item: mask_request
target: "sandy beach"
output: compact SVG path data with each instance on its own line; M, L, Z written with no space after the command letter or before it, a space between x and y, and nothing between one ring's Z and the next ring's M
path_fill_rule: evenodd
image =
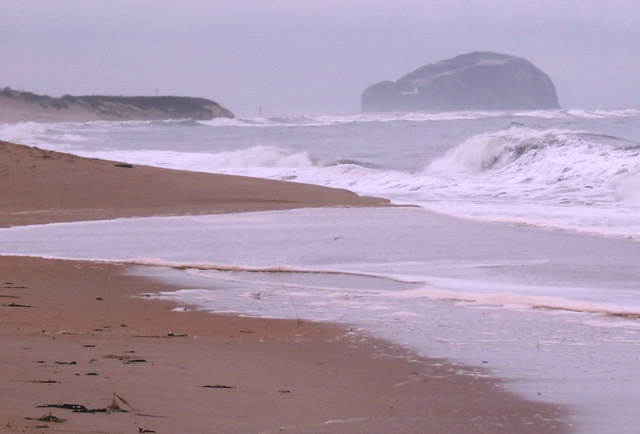
M0 171L3 181L0 185L0 227L5 226L70 221L78 221L138 216L226 213L328 206L377 206L389 204L385 199L361 197L349 191L303 184L232 176L171 170L84 158L0 141Z
M2 353L0 424L3 432L84 432L137 433L271 432L546 433L569 431L562 419L567 411L554 405L525 401L505 391L500 379L459 374L459 367L445 360L423 359L388 343L354 334L343 326L174 311L171 303L144 299L143 293L172 289L165 285L126 274L124 265L2 256L0 263L0 302ZM91 220L136 216L224 213L329 206L385 206L386 200L360 197L348 191L284 182L176 171L88 159L0 142L0 227L53 222Z

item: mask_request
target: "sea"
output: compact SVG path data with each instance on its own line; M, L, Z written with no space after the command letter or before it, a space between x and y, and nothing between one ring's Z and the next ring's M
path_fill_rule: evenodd
M359 332L383 338L423 355L454 360L461 375L487 375L505 379L504 388L527 398L566 406L572 411L568 419L577 432L640 433L640 110L572 110L538 111L356 114L347 116L301 115L195 120L0 124L0 139L88 157L200 172L213 172L299 182L348 189L362 195L385 197L402 208L325 208L204 216L174 216L42 225L0 229L0 253L123 262L133 265L130 272L178 284L180 290L143 296L177 301L178 310L202 309L217 313L342 323Z

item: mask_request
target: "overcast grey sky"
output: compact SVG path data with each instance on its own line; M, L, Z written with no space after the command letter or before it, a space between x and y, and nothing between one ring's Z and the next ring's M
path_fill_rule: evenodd
M24 1L0 0L0 85L56 96L67 94L151 95L155 93L206 97L216 100L239 115L255 115L262 105L266 114L322 113L341 114L358 112L361 91L370 84L386 79L395 79L423 65L470 51L488 50L525 57L551 76L563 108L640 108L640 2L629 0L538 0L534 2L497 0L189 0L38 0Z

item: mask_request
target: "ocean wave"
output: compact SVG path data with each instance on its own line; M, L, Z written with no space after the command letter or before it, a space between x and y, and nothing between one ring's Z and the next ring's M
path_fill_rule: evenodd
M313 126L322 125L326 124L317 118L319 117L300 115L291 115L287 116L257 117L230 118L217 118L209 120L198 121L199 125L214 127L280 127L303 126Z
M635 117L640 116L640 110L636 109L628 109L606 110L596 109L592 110L576 109L572 109L565 111L568 115L579 118L603 118L626 117Z
M292 152L273 146L256 146L235 151L225 151L216 153L196 152L183 152L164 150L114 150L90 151L74 150L73 152L78 155L91 158L97 158L114 161L125 161L132 164L148 165L179 170L202 172L235 174L249 176L261 177L261 170L275 170L275 174L266 177L278 177L277 174L287 174L289 170L304 168L321 167L334 163L310 157L307 152Z
M202 125L217 127L231 126L242 127L280 127L303 126L325 126L358 123L392 122L405 121L413 122L432 121L442 121L471 120L496 117L508 116L510 112L474 111L461 111L457 112L402 112L380 113L365 113L339 116L323 115L290 115L266 117L251 117L228 119L221 118L197 122Z
M616 180L613 184L615 191L615 196L617 200L629 206L636 207L640 207L640 173L635 173L637 174L623 176Z
M520 127L512 127L503 131L478 135L467 140L427 166L425 173L432 176L470 177L501 189L513 187L517 191L538 189L539 194L553 193L587 200L614 198L619 186L630 184L624 180L640 177L640 148L635 144L631 145L628 141L610 136L563 130L536 130Z
M497 289L505 285L502 292L476 292L465 289L469 285L458 279L432 278L428 276L400 276L351 270L308 268L284 265L272 266L252 266L210 263L183 263L151 258L140 258L118 262L133 265L159 267L180 270L231 273L268 273L336 275L380 279L403 284L420 284L418 288L389 291L349 288L338 286L325 286L316 284L292 283L278 282L278 288L296 288L304 291L298 294L307 298L311 293L318 303L322 297L335 298L335 292L349 290L350 298L373 297L378 299L403 300L419 299L440 300L470 303L486 306L496 306L512 309L529 309L566 311L579 313L596 314L636 319L640 318L640 310L589 301L556 296L519 294L508 290L509 285L496 283L490 285ZM243 283L259 285L267 290L271 283L267 281L255 281L244 278ZM197 273L201 277L226 280L224 276ZM295 297L297 293L287 293L287 297ZM449 286L459 287L459 290L449 290ZM472 285L480 285L477 281ZM523 286L516 289L522 290Z
M398 277L383 274L358 271L334 269L312 268L307 268L289 265L255 266L228 264L205 262L179 262L169 261L157 258L138 258L118 262L125 264L169 268L177 270L190 270L207 271L230 272L265 273L306 274L341 275L381 279L403 283L420 283L410 279L402 279Z
M293 153L277 147L271 146L256 146L247 149L209 154L209 159L208 164L214 167L231 168L249 168L258 167L281 168L288 168L311 167L317 164L317 161L312 160L309 156L307 152Z
M585 119L627 117L640 117L640 110L634 109L608 110L593 110L571 109L567 110L504 111L465 111L443 112L404 112L364 113L345 115L288 115L264 117L249 117L228 119L220 118L197 122L202 125L217 127L227 126L246 127L281 127L304 126L322 126L359 123L408 122L473 120L504 117L532 117L546 119L574 119L578 118Z
M636 109L626 109L608 110L596 109L592 110L582 109L569 109L565 110L537 110L517 112L513 113L513 116L518 117L528 117L546 119L587 119L610 118L640 117L640 110Z
M533 125L548 125L544 130L528 128L529 119L514 119L513 113L487 112L413 113L362 114L347 116L294 116L224 119L208 121L101 121L82 123L25 123L0 126L0 138L16 142L88 157L191 171L221 173L309 183L351 190L359 194L385 197L399 203L418 204L439 212L473 219L511 222L592 231L609 235L614 227L616 235L638 237L640 233L637 216L640 199L640 144L614 136L619 133L637 139L637 120L627 118L640 114L638 110L604 111L590 112L551 110L515 114L538 116ZM463 142L456 138L457 146L442 154L438 134L423 136L424 128L415 128L411 121L443 121L495 117L485 122L488 130L523 121L505 130L473 136ZM331 129L328 141L310 145L297 140L298 130L288 136L289 131L228 130L223 125L267 126L282 125L336 125L361 122L357 127ZM369 130L365 122L379 122L371 129L389 133L413 131L412 143L402 143L379 150L372 135L371 150L362 147L358 133ZM544 117L591 116L595 113L600 116L627 116L626 120L604 121L598 121L545 122ZM476 121L450 124L463 129ZM408 123L396 125L381 125L393 121ZM422 170L416 161L423 161L426 169ZM245 146L253 143L265 143L261 146ZM407 165L408 154L415 158ZM212 132L210 126L222 126ZM594 133L600 130L609 134Z
M573 300L564 297L532 295L523 295L511 293L485 293L463 292L426 288L407 290L390 294L391 297L406 299L421 298L435 300L447 300L498 306L509 308L529 308L554 311L553 310L592 314L598 314L628 318L640 319L640 311L587 301Z
M7 141L20 143L28 145L36 145L44 141L50 128L50 124L34 122L20 122L22 123L8 124L0 124L0 139Z
M163 120L101 121L48 123L32 122L24 122L13 124L0 124L0 139L36 145L49 142L54 138L59 139L60 133L67 130L82 131L107 131L111 129L125 129L175 127L194 127L198 126L213 127L297 127L324 126L365 123L410 122L440 122L522 117L545 119L587 119L640 117L640 109L599 110L570 109L566 110L494 111L417 112L360 113L345 115L290 115L226 118L216 118L208 120L174 119Z

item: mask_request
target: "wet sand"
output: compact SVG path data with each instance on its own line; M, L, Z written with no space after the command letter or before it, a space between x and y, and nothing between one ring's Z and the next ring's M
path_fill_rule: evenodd
M547 433L568 431L561 419L565 411L553 405L525 401L505 392L499 379L458 374L457 365L441 360L420 358L390 344L352 333L343 326L173 311L172 303L145 299L141 294L172 289L168 285L125 274L127 268L121 265L2 256L0 260L0 316L1 364L0 424L4 432L182 432L348 432ZM361 206L384 205L385 201L360 197L342 190L242 178L165 170L138 166L131 168L3 143L0 147L1 199L0 226L134 216L251 211L316 206ZM111 410L107 412L75 412L65 409L40 405L80 405L89 410ZM50 415L67 421L46 420Z
M117 218L122 217L197 214L208 214L332 206L388 206L388 200L360 196L345 190L295 183L225 175L172 170L91 159L0 141L0 227L4 226Z

